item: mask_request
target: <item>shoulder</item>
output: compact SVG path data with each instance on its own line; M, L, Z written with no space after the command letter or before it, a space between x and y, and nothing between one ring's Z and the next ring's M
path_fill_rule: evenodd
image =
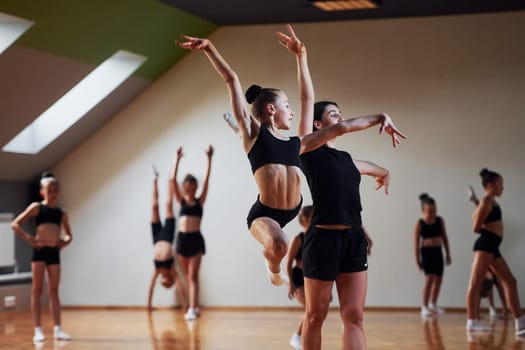
M31 212L38 213L40 210L40 208L43 204L40 202L32 202L26 209L26 210Z

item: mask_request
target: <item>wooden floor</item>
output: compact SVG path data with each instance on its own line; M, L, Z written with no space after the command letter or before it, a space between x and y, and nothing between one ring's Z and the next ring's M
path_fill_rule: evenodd
M142 310L63 310L63 328L75 338L69 342L54 342L51 338L39 345L33 344L31 340L33 333L31 317L29 312L6 312L0 315L0 349L18 350L37 349L90 350L94 349L113 350L159 350L180 349L185 350L236 349L260 349L264 350L285 349L293 349L287 344L301 315L300 311L290 310L270 311L203 310L201 318L189 324L184 320L182 312L178 310L158 310L150 315ZM365 316L365 326L369 350L408 349L445 349L449 350L462 349L525 349L525 341L515 338L513 321L506 323L498 320L495 333L468 338L464 327L465 317L464 313L453 313L445 314L434 320L422 321L418 312L366 311ZM341 349L341 324L336 310L330 312L323 330L323 349ZM49 314L44 314L44 330L47 337L51 337L52 326Z

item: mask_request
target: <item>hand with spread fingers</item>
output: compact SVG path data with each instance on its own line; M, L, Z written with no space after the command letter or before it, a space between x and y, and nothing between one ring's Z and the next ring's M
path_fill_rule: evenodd
M379 134L381 134L384 132L391 136L394 149L398 144L399 146L401 139L399 138L406 139L406 136L397 129L389 115L385 113L383 113L383 120L380 127Z
M177 40L176 43L179 46L184 49L196 51L201 51L206 49L210 45L210 41L208 39L200 38L193 37L185 35L180 36L184 40Z
M306 48L304 44L299 40L294 31L291 25L288 24L287 27L289 34L285 34L281 32L277 32L276 34L279 40L280 44L292 53L298 55L302 55L306 53Z

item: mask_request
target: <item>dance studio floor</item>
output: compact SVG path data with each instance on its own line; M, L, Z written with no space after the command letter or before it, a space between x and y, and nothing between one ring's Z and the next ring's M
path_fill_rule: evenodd
M153 312L151 316L143 310L79 310L67 309L62 312L64 329L73 335L74 340L70 342L56 342L49 340L39 346L33 344L31 340L33 331L30 312L5 312L0 315L0 349L18 350L41 349L86 350L100 349L105 350L162 350L261 349L266 350L293 349L287 344L301 314L298 310L204 310L201 318L189 324L184 320L182 312L178 310L161 310ZM525 349L525 341L515 338L513 321L506 326L501 320L496 323L496 331L492 334L480 335L468 338L464 326L465 318L464 313L448 313L434 320L422 321L419 312L367 311L364 316L369 350L384 350L441 349L453 350L476 349ZM341 349L341 326L337 310L332 310L329 315L325 324L323 334L323 349ZM44 328L47 337L51 336L52 327L49 314L44 314Z

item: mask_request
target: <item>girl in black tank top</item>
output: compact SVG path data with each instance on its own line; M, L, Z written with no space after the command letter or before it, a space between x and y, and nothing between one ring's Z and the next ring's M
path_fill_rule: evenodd
M175 158L173 184L175 197L180 205L179 218L179 231L177 235L176 248L177 257L179 262L188 282L189 304L185 317L186 320L192 320L197 318L200 314L200 310L198 297L199 285L199 273L202 257L205 253L205 241L200 229L201 220L203 215L203 206L207 198L209 180L211 169L211 163L214 150L211 144L206 151L207 161L207 168L200 196L196 195L198 187L197 179L191 174L187 174L180 186L176 180L179 168L180 161L183 156L183 150L179 147Z
M31 295L31 300L35 330L33 342L42 342L46 338L41 327L41 300L41 295L35 292L43 290L45 275L47 274L48 284L55 287L49 295L54 325L54 331L53 335L54 339L70 340L71 336L62 330L60 319L59 283L60 279L60 251L72 242L72 235L67 213L58 207L59 183L51 173L44 173L40 182L40 193L44 200L30 204L21 214L14 219L11 225L16 234L33 247L32 272L33 293ZM37 237L34 237L24 230L21 225L33 217L37 227ZM50 239L50 233L53 229L53 225L57 226L58 241L55 245L47 241L43 242L39 239ZM60 234L63 229L65 235L63 240ZM40 233L46 237L39 237Z
M425 281L422 294L422 299L421 315L424 317L430 317L436 314L443 313L443 309L437 307L437 302L442 282L444 268L443 249L442 245L444 246L446 254L446 262L448 266L451 262L449 244L443 219L436 214L437 212L435 200L425 193L419 196L421 203L421 209L423 217L416 223L414 237L414 245L416 262L420 270L424 272L425 276Z
M479 323L480 313L480 296L484 278L478 276L485 276L489 268L493 270L500 279L504 287L508 305L515 320L515 330L517 336L525 336L525 319L519 299L517 282L499 249L503 236L503 229L501 209L494 199L503 195L503 177L499 174L486 168L481 170L480 174L485 193L484 198L479 202L472 188L469 198L477 206L473 216L473 232L479 235L474 244L474 257L469 285L467 292L467 321L466 328L470 331L492 331L492 328Z

